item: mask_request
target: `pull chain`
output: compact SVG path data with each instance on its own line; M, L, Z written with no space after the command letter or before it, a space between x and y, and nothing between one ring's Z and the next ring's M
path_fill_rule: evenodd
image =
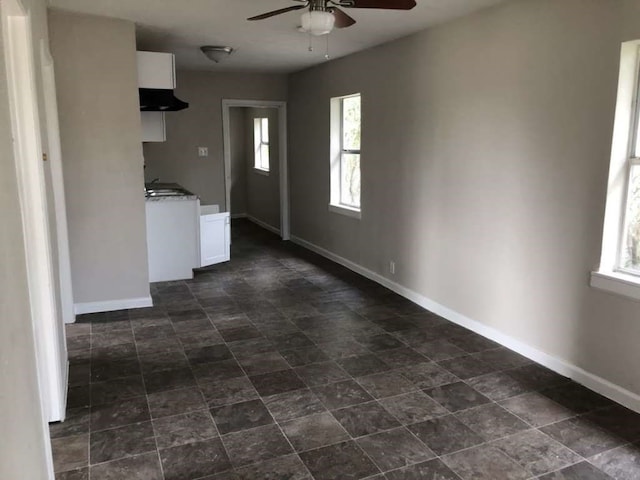
M329 34L327 34L326 37L326 48L325 59L328 60L332 57L330 57L329 44Z
M309 42L308 46L308 50L309 52L313 52L312 34L309 30L308 37Z

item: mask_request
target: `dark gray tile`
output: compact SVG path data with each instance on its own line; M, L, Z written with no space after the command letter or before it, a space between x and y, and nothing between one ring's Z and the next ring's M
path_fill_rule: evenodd
M451 412L455 412L489 403L492 401L479 392L463 382L457 382L445 385L426 390L424 392Z
M565 377L563 377L540 365L532 364L505 371L508 375L518 381L527 391L536 390L540 390L568 383L571 381Z
M532 390L529 386L507 374L507 372L496 372L468 379L467 378L466 382L481 393L494 401L499 401L528 392Z
M559 386L541 391L542 394L558 403L568 409L576 413L585 413L600 408L612 406L613 402L598 394L574 382L570 382Z
M144 422L97 432L91 432L90 439L90 463L94 464L106 462L140 454L156 450L154 434L151 422Z
M192 480L197 479L223 471L229 470L231 467L227 454L219 438L215 438L207 440L178 446L160 450L160 456L165 480Z
M417 390L417 386L395 372L387 372L358 378L355 380L368 391L374 398L383 398L400 394L406 393Z
M368 349L374 352L379 352L394 349L398 349L406 346L401 341L389 334L380 334L367 337L357 338L356 340Z
M527 424L498 405L496 404L488 404L463 411L456 414L456 417L468 427L488 441L504 437L518 432L530 428Z
M305 388L305 384L303 382L298 376L294 370L285 370L249 377L255 388L261 396L268 396L282 393L303 388Z
M334 411L333 415L354 438L394 428L400 426L400 423L379 404L376 402L370 402L349 407Z
M155 434L158 449L168 448L201 441L219 436L216 428L208 411L203 410L170 417L164 417L153 421L153 427Z
M91 348L97 348L112 347L112 346L134 342L133 333L127 321L128 328L124 330L115 331L107 333L98 333L92 332L91 339ZM94 324L91 329L96 329L97 324Z
M508 349L503 347L485 351L472 355L476 358L498 370L504 370L516 368L534 363L531 360Z
M539 477L539 480L614 480L614 479L600 470L586 462L582 462L577 464L552 473Z
M95 383L91 385L91 402L92 406L119 401L144 395L145 391L141 376L132 376L99 383Z
M292 367L297 367L317 363L329 361L329 357L321 350L315 346L307 347L283 351L282 355L291 366Z
M133 341L131 343L116 345L108 347L95 347L91 349L91 362L100 361L107 361L111 359L116 359L132 357L136 356L137 352L136 345Z
M383 399L379 401L381 405L404 425L413 424L448 414L448 411L421 391L417 391Z
M185 349L202 348L208 346L212 346L219 345L224 343L222 336L212 327L203 331L202 329L195 328L191 331L178 331L177 335L180 342Z
M234 357L226 345L211 345L209 346L186 350L185 353L189 361L192 365L196 365L206 363L210 363L218 361L228 360Z
M640 440L640 414L639 414L619 405L614 406L597 410L585 415L584 418L606 430L630 442Z
M585 457L589 457L614 448L626 443L623 439L604 430L590 422L582 417L575 417L570 419L546 426L540 429L545 433L577 453Z
M143 327L139 327L134 330L135 341L140 342L161 338L174 336L175 334L173 327L170 321L166 321L163 325L156 325Z
M380 471L367 456L352 440L344 443L325 447L301 453L300 457L312 474L315 480L327 480L360 479L374 475Z
M441 417L430 420L409 426L408 428L433 451L438 455L443 455L478 445L484 442L483 438L471 430L452 415Z
M400 374L419 388L430 388L441 385L457 382L459 380L456 376L437 365L433 363L422 363L411 367L407 367L399 371Z
M461 349L469 353L476 353L487 350L498 348L500 345L479 335L470 332L462 335L451 337L448 341Z
M58 473L55 476L55 480L89 480L89 467Z
M91 381L91 364L88 362L84 363L72 363L69 365L68 382L68 386L75 386L88 385Z
M297 455L290 455L239 468L235 472L235 477L229 477L229 480L255 480L259 479L264 480L313 480L305 466ZM219 480L215 476L213 480Z
M637 444L629 444L597 455L590 459L591 463L615 479L620 480L637 480L640 470L640 446Z
M438 362L438 364L461 379L467 379L487 374L496 371L496 368L485 363L472 356L468 356L464 357L458 357L451 359Z
M224 445L231 461L236 468L247 465L283 456L293 453L289 443L276 425L269 425L234 433L223 436Z
M346 358L352 356L369 354L370 352L367 348L353 340L343 340L344 334L339 332L336 333L336 338L330 341L324 342L318 341L319 345L318 346L327 356L333 359L337 359Z
M412 434L407 430L403 428L396 429L364 437L357 440L357 444L361 447L376 464L380 470L384 472L407 466L413 464L420 463L435 457L435 454Z
M313 343L307 336L300 332L295 332L297 333L293 333L272 337L270 338L274 344L279 351L284 351L299 348L313 346Z
M261 332L256 328L252 326L244 326L233 328L220 330L220 333L226 342L232 342L262 337Z
M580 461L581 457L559 443L537 430L528 430L494 442L491 444L503 452L533 475L537 476L549 472L557 470Z
M198 365L193 367L193 373L199 384L214 382L219 382L228 379L245 376L244 372L235 359L230 359L211 363Z
M242 376L216 382L201 384L200 388L207 404L210 408L237 403L258 398L258 394L250 380L246 376Z
M151 414L153 418L157 418L175 415L205 409L207 406L200 390L195 386L190 388L166 391L148 395L148 401Z
M247 375L258 375L278 371L290 369L290 367L286 360L278 352L270 352L240 359L239 362Z
M318 363L295 368L294 370L298 375L308 386L312 387L335 382L349 378L349 374L348 374L334 362L326 362L322 363Z
M189 364L185 355L182 351L177 350L146 355L141 355L139 358L141 369L143 374L150 374L168 370L175 370L189 367Z
M390 350L378 351L377 356L385 363L393 368L397 368L415 365L421 363L428 362L429 360L415 350L409 347L402 348L398 348Z
M142 396L108 404L95 405L91 409L91 430L94 432L106 429L124 426L130 424L144 422L150 420L150 415L146 396Z
M445 339L436 339L414 347L416 351L433 361L441 361L449 359L468 355L468 353Z
M439 459L435 459L429 461L414 465L409 466L386 474L385 477L388 480L422 480L426 479L433 480L460 480L460 478L453 472Z
M91 403L91 389L90 385L81 385L68 388L67 404L67 408L73 408L88 407Z
M84 434L89 433L90 417L90 411L89 407L79 407L81 408L68 409L66 413L66 417L63 422L49 423L50 438L58 438L68 436Z
M575 412L560 405L541 394L536 392L532 392L526 394L508 399L500 402L500 405L512 413L516 415L534 427L539 427L566 419L575 416Z
M326 407L332 410L367 402L373 399L359 384L352 380L347 380L326 385L315 387L312 390Z
M452 470L464 480L493 480L497 479L506 480L526 480L531 476L528 472L505 454L496 448L488 445L483 445L442 457L442 461Z
M88 465L89 453L89 434L82 434L80 435L63 437L54 439L51 442L53 457L54 467L55 473L78 469Z
M363 376L382 372L390 370L391 367L378 358L376 355L370 354L366 355L363 355L345 358L346 359L338 360L337 362L343 369L353 376Z
M284 393L263 398L265 404L276 421L281 422L326 411L325 407L315 394L307 388L297 390Z
M164 480L157 452L127 458L92 466L90 469L90 476L91 480L122 480L126 478L128 480Z
M248 401L219 407L211 409L211 413L218 429L222 435L229 433L252 428L273 423L273 419L265 406L261 400L257 399Z
M335 418L328 412L324 412L288 421L281 424L281 428L295 449L299 452L313 449L345 441L350 439L349 435Z
M170 370L143 375L146 390L148 394L156 393L165 391L195 386L196 382L191 369L187 368L181 368L183 369Z
M179 340L176 336L170 336L161 338L151 339L140 341L135 344L139 355L149 355L155 353L160 353L172 351L182 351L183 347Z
M236 358L240 359L245 357L257 355L258 354L276 351L275 345L268 339L262 337L234 342L226 344L233 353Z

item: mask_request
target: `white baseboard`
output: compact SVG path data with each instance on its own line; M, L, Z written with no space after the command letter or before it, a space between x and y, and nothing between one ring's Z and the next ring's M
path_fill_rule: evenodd
M232 219L239 219L246 218L248 217L247 213L238 213L234 214L231 214L230 217Z
M538 363L561 375L568 377L594 391L637 412L640 412L640 395L624 388L557 357L548 354L540 350L484 324L463 315L385 277L316 245L296 236L292 236L291 241L339 264L363 276L384 286L424 308L452 322L466 328Z
M150 296L144 297L128 299L115 300L98 302L78 303L74 305L74 310L76 315L94 313L98 313L129 309L133 309L149 307L153 306L152 298Z
M253 223L263 228L272 232L279 236L280 236L281 232L279 228L277 228L250 215L246 215L246 218Z

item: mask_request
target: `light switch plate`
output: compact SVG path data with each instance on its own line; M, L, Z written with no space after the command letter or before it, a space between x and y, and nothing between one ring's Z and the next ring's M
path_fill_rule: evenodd
M207 157L208 155L208 147L198 147L198 156L201 157Z

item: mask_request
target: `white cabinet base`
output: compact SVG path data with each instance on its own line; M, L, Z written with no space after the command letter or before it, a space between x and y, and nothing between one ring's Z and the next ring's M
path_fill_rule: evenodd
M200 215L200 266L204 267L228 261L230 260L230 216L228 212L222 213L207 213L215 209L207 209L207 206L203 206Z

